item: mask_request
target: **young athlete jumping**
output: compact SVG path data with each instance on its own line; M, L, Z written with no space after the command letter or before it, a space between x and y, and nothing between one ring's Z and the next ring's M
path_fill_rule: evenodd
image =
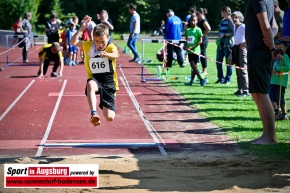
M115 97L116 93L119 89L118 84L118 80L116 70L116 60L119 56L119 54L116 46L112 43L108 44L110 38L109 33L109 29L107 25L101 24L97 25L93 30L93 41L82 41L78 39L82 35L82 31L86 30L90 23L92 18L88 16L85 16L81 23L81 27L74 35L70 41L71 45L74 45L84 50L85 59L84 61L85 69L88 75L85 93L87 97L88 102L91 112L91 117L90 122L95 126L100 125L101 122L96 110L97 102L96 94L100 94L100 102L99 106L103 111L104 118L108 121L113 121L115 117L116 108L115 101Z

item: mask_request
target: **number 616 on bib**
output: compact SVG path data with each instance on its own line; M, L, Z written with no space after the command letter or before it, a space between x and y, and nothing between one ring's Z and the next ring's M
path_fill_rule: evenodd
M109 61L109 59L107 58L90 58L89 62L89 66L92 73L95 74L101 73L110 72Z

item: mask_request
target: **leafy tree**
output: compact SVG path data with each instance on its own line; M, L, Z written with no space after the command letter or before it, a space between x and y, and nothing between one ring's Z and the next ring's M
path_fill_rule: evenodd
M55 12L63 22L74 15L77 15L80 19L87 15L92 16L95 22L97 19L96 15L100 10L105 9L109 13L109 17L112 19L116 32L121 33L128 33L129 29L129 24L131 16L128 10L128 5L133 2L130 0L81 0L4 0L0 0L0 6L5 8L9 11L0 10L0 29L10 29L12 23L16 21L19 16L22 16L25 11L31 11L33 14L33 18L32 22L35 23L39 31L44 31L39 26L43 26L49 17L50 13ZM177 16L179 16L184 21L190 7L194 6L208 9L208 13L207 18L213 30L217 30L221 18L220 11L223 6L229 6L232 11L238 11L245 12L246 1L242 0L195 0L197 1L187 0L180 1L172 0L141 0L134 2L137 6L137 11L140 15L141 19L141 30L144 32L151 33L159 27L161 20L167 20L166 11L172 8ZM286 3L282 0L281 0L281 3ZM283 9L282 4L281 7Z
M35 30L34 25L38 20L38 16L39 16L38 12L38 8L41 2L41 0L32 0L28 1L24 0L1 0L0 3L0 7L2 7L2 9L0 9L0 29L11 29L12 24L20 17L23 17L24 13L27 12L31 12L33 16L31 22L33 26L33 30L34 28ZM3 9L5 6L5 10Z

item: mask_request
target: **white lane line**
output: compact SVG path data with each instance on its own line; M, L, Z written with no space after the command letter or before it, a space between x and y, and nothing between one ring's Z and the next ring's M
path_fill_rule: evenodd
M55 106L50 119L45 133L42 139L39 148L38 146L38 150L35 156L37 157L41 156L44 146L44 145L46 142L50 133L53 122L57 112L58 108L60 104L61 99L63 95L67 81L68 80L64 80L64 82L62 86L61 90L59 94L58 99Z
M6 110L0 117L0 122L6 115L13 107L20 99L32 85L35 81L36 80L32 80L30 83L22 92L13 102Z
M158 136L163 142L163 139L161 137L146 118L136 99L129 86L127 80L125 84L125 81L126 79L124 74L122 71L123 77L120 77L121 80L132 101L135 107L144 123L149 133L156 144L156 145L159 149L162 155L167 156L167 153L164 148L160 145L160 141L158 140Z

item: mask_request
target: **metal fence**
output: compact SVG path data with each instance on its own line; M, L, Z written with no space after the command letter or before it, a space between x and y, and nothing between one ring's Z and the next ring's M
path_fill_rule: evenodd
M14 36L14 32L9 30L0 30L0 47L11 47L12 45L13 40ZM32 33L30 37L30 38L32 45L41 44L45 44L47 43L47 39L46 35L37 35L36 33Z

